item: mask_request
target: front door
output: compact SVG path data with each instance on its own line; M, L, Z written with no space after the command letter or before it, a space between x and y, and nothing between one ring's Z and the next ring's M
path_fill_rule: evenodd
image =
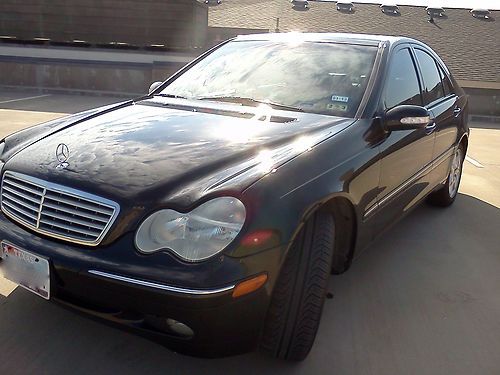
M381 169L380 174L378 203L377 228L379 232L392 223L424 196L429 190L428 174L431 168L434 144L434 134L435 126L431 125L426 128L392 131L380 146ZM422 91L414 55L409 45L402 45L393 54L390 62L383 95L383 107L385 111L400 105L423 105Z

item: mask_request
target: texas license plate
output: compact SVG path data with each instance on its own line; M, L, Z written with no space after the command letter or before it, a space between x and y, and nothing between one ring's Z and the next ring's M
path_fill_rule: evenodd
M46 299L50 298L50 285L49 262L45 259L37 255L2 240L0 248L0 275L9 280Z

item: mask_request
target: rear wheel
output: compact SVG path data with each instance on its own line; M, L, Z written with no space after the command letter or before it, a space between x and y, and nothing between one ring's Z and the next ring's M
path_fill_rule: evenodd
M465 159L465 154L462 144L456 150L454 154L449 173L448 178L444 186L438 190L429 195L428 202L434 205L439 206L445 207L451 205L454 201L458 193L459 186L461 179L464 157Z
M334 220L332 214L325 212L318 212L307 222L290 249L275 286L271 303L265 325L261 346L263 350L279 358L288 360L299 361L305 359L312 347L319 325L332 264L332 255L334 247Z

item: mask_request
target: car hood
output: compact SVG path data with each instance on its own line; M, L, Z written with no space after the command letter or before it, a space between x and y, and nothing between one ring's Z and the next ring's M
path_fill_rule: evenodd
M320 115L280 111L276 111L278 122L241 118L244 111L235 105L206 103L204 110L187 101L161 99L149 99L121 106L85 120L57 129L20 150L7 161L5 169L11 170L102 196L120 203L133 201L143 205L152 204L153 199L158 201L158 193L164 198L186 192L188 185L205 191L211 187L220 186L222 180L227 188L228 180L255 165L251 160L257 160L264 149L269 154L296 140L299 135L308 133L313 134L328 129L327 134L338 132L354 121L349 119ZM66 169L57 168L59 162L56 156L56 150L59 144L65 144L70 151ZM188 195L191 201L198 199L202 191L195 194L191 191ZM257 111L256 107L245 107L249 111ZM284 162L292 153L279 161ZM205 180L203 186L196 182ZM247 185L254 181L245 181Z

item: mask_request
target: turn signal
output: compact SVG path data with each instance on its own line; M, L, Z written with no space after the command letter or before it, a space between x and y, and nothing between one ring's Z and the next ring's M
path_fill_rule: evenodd
M237 285L233 291L232 296L234 298L240 297L255 291L264 285L267 280L267 274L262 274L250 279L242 282Z

